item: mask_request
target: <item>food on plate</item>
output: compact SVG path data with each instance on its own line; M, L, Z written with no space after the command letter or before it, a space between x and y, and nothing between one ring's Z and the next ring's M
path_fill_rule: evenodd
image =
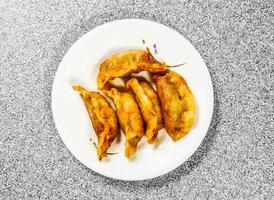
M148 97L149 97L153 104L153 106L157 114L158 126L158 130L161 130L164 126L163 118L162 114L160 101L157 93L153 88L150 83L149 83L146 81L140 81L140 84Z
M106 83L110 80L120 77L125 77L131 74L132 73L137 73L143 71L148 71L152 73L162 72L166 70L167 68L166 64L158 61L155 59L147 47L146 51L142 50L133 50L127 51L114 55L110 57L100 64L99 74L98 75L97 80L98 88L99 90L103 89Z
M158 116L157 111L154 107L159 105L154 105L150 97L154 95L153 91L154 92L152 88L148 88L148 84L147 82L143 82L143 84L146 89L146 91L140 83L137 78L132 78L126 82L126 86L130 89L139 107L145 123L146 125L146 129L145 134L147 138L147 142L150 144L154 144L158 142L157 135L158 135L158 131L160 128L159 124L160 118L158 121ZM148 96L147 92L149 89L149 92L153 93Z
M114 110L110 105L106 99L99 92L95 92L89 91L78 85L74 86L73 85L73 89L79 92L83 100L91 120L92 124L97 136L98 140L98 142L96 146L98 159L101 160L102 158L107 156L107 151L112 143L116 137L118 133L118 122L116 114Z
M168 134L175 142L187 134L193 125L195 120L195 102L192 93L183 77L167 68L176 67L181 65L168 66L163 62L156 60L148 49L144 50L133 50L127 51L111 56L101 63L97 80L97 88L113 99L116 111L112 108L106 99L98 92L88 91L80 86L73 86L74 90L79 91L84 102L90 117L98 139L97 150L97 155L99 160L111 153L106 152L118 133L118 121L123 131L126 139L125 148L125 156L130 160L136 153L137 147L140 140L145 134L149 144L154 144L158 142L158 131L165 127ZM132 75L132 73L138 73L142 71L148 71L152 76L157 88L157 93L153 88L151 84L143 78ZM123 87L118 89L111 81L116 78L122 78L126 81L125 85L129 90ZM157 52L156 45L153 45L156 54Z
M139 108L131 94L127 92L122 92L116 89L117 88L112 88L109 90L105 90L105 93L112 98L116 107L117 113L118 118L122 129L125 135L126 140L125 149L125 156L128 158L132 158L136 151L138 143L144 134L144 125L142 117Z
M154 74L153 77L154 81L155 81L159 97L160 98L162 111L164 122L165 127L170 137L175 141L176 141L186 135L193 125L195 118L195 102L192 93L183 77L174 72L170 70L166 70L168 71L164 74Z

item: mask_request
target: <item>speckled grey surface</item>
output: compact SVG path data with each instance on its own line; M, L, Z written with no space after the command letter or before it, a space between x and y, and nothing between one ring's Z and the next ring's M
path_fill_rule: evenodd
M274 49L274 1L188 1L167 0L133 1L57 1L27 1L1 0L0 5L0 94L0 199L135 199L273 199L274 193ZM159 178L140 182L126 182L114 180L98 175L81 164L70 154L59 137L53 121L50 104L51 100L50 94L54 75L62 58L70 46L82 35L98 25L117 19L142 18L159 22L178 30L197 48L207 64L212 77L216 99L212 123L204 142L191 158L177 169Z

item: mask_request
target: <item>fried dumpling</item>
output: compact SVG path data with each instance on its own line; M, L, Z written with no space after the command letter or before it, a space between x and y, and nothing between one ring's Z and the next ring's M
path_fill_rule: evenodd
M98 89L101 90L103 89L106 83L110 80L120 77L125 77L132 73L137 73L143 71L148 71L153 73L162 72L166 70L167 68L166 64L160 62L155 59L147 47L147 51L141 50L132 50L120 53L112 56L107 59L100 64L99 74L98 75L97 79Z
M149 97L153 104L153 107L157 114L158 131L159 130L161 130L164 126L163 118L162 114L160 101L157 93L153 88L149 82L141 80L143 81L140 81L140 84L142 87L147 96Z
M89 91L78 85L74 86L73 85L73 89L79 92L83 100L91 120L92 124L97 136L98 140L98 142L96 146L98 159L101 160L102 158L107 156L107 151L112 143L116 137L118 133L118 122L116 114L114 110L110 105L106 99L99 92L95 92Z
M132 78L126 82L126 86L130 89L139 107L144 120L146 125L146 129L145 133L147 138L147 142L150 144L154 144L158 142L157 135L158 135L158 131L160 128L158 122L158 115L154 105L150 97L152 95L151 93L149 97L147 93L148 92L152 92L149 87L149 86L145 84L148 82L143 82L145 89L144 89L140 83L137 78Z
M168 71L164 74L154 74L153 77L154 81L155 81L158 93L161 103L162 111L165 127L170 137L175 141L181 138L187 134L193 125L195 120L195 102L192 93L183 77L176 73L170 70L166 70Z
M112 88L109 90L105 90L104 92L113 99L115 106L116 106L117 114L121 127L124 133L126 138L125 151L125 156L128 158L132 158L136 151L138 143L144 134L144 125L142 117L139 108L131 94L127 92L121 92L116 89L117 88Z

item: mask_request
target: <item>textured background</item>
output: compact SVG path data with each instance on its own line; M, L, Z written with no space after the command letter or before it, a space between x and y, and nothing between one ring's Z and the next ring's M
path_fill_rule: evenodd
M180 1L172 0L130 1L57 1L28 1L0 0L0 157L0 199L119 199L273 199L274 193L274 61L274 1ZM101 176L88 169L76 160L65 147L58 134L53 121L50 104L51 100L50 94L54 75L61 60L68 49L78 38L91 29L106 22L126 18L142 18L156 21L171 27L183 34L198 50L207 64L212 77L216 101L212 123L204 142L191 158L177 169L161 177L151 180L139 182L126 182L114 180Z

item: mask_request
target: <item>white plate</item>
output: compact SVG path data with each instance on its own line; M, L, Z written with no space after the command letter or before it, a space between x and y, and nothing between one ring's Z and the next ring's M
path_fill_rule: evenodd
M195 48L181 35L177 32L163 25L150 21L134 19L115 21L100 26L92 30L83 36L70 48L60 64L55 77L52 90L52 110L56 126L61 137L66 146L78 160L91 169L105 176L117 179L126 180L141 180L153 178L164 174L178 167L190 157L200 145L207 132L211 120L213 109L213 89L211 79L205 63ZM153 44L156 44L158 52L157 58L163 60L169 65L173 65L184 62L187 63L183 66L172 69L183 76L186 80L195 97L197 110L197 120L195 125L185 137L174 143L164 130L160 131L159 136L160 142L157 147L146 144L145 136L140 142L135 159L131 161L127 160L124 156L124 137L122 134L119 142L115 141L108 152L119 152L115 155L109 156L101 161L98 161L95 148L90 140L91 137L96 143L97 139L85 107L79 94L71 89L74 84L79 84L90 90L97 90L96 78L97 76L99 63L108 56L123 50L140 48L143 49L148 45L153 53ZM146 44L141 43L143 38L146 42Z

